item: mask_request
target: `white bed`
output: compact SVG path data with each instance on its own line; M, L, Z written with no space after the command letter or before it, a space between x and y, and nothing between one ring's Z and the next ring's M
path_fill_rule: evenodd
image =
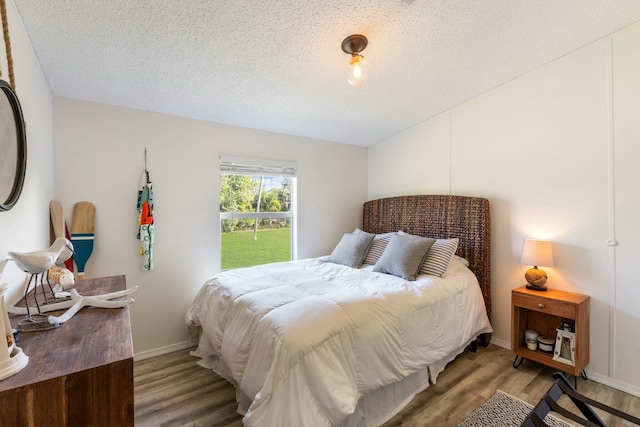
M186 315L187 325L201 327L200 341L194 355L201 357L199 364L214 371L236 386L238 407L246 427L327 426L379 426L409 402L414 395L429 386L450 361L481 334L491 334L485 291L475 275L455 256L452 261L443 277L420 275L413 282L388 274L372 271L373 267L352 268L318 258L266 265L222 272L203 286Z

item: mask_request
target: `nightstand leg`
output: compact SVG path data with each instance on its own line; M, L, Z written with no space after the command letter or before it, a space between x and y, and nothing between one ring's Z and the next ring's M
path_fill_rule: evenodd
M517 355L516 356L513 363L513 368L518 369L523 362L524 358L524 357ZM518 357L520 357L520 361L518 362L517 363Z
M588 380L588 378L585 371L583 369L579 375L585 380ZM578 375L574 376L574 388L577 392L577 381Z

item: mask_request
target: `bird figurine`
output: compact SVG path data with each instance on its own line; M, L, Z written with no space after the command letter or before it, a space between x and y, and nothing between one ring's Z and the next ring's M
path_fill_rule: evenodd
M8 252L18 268L27 273L33 274L37 274L45 272L55 264L62 263L70 258L73 253L73 246L69 240L63 237L58 237L49 248L44 250L24 253L22 252Z
M9 255L19 269L31 275L25 289L24 297L25 301L32 281L34 281L34 299L38 313L41 313L40 305L37 296L37 276L42 275L46 272L57 263L62 263L70 258L73 254L73 245L69 240L63 237L58 237L49 248L40 251L28 252L16 252L12 251L8 252ZM42 292L46 304L48 304L43 278L41 277ZM55 300L57 299L50 284L47 282ZM31 318L28 302L27 304L27 317Z

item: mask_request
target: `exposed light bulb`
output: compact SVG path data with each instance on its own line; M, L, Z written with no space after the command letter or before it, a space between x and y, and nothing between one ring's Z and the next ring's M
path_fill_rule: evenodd
M348 81L352 86L358 86L362 84L365 78L366 64L363 56L357 54L353 54L350 60L350 65Z

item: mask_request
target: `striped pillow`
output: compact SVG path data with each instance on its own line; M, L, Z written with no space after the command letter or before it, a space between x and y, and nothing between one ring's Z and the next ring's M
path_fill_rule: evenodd
M364 259L363 264L375 265L382 255L389 241L393 235L398 234L394 232L389 232L391 233L378 234L375 236L367 254Z
M446 273L451 260L457 249L459 242L459 238L455 238L451 239L437 239L430 249L420 269L419 274L426 274L441 277Z

